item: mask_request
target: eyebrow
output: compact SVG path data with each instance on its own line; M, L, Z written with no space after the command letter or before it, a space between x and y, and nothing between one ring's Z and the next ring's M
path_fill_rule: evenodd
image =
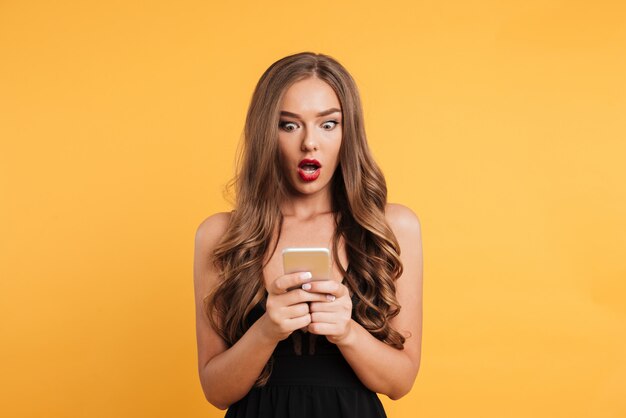
M333 113L340 112L341 112L341 110L337 108L330 108L330 109L320 112L316 115L319 117L328 115ZM280 112L281 115L293 117L297 118L301 118L301 116L295 113L289 112L284 110Z

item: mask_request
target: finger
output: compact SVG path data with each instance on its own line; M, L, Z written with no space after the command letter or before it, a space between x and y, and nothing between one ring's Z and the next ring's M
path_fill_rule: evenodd
M318 293L311 293L302 289L294 289L284 294L276 296L280 302L283 306L287 306L305 302L323 301L327 301L326 295Z
M310 286L307 291L309 292L324 293L328 294L333 295L337 298L347 294L348 290L346 286L336 281L332 280L323 280L321 281L313 281L306 283Z
M311 280L312 276L310 272L298 272L285 275L279 277L271 283L268 293L277 294L281 294L286 293L288 289L295 287L300 287L304 283Z
M303 328L305 328L311 323L311 319L310 314L307 314L302 316L294 318L288 319L285 321L287 329L291 330L295 330Z
M328 301L324 301L320 302L311 302L309 306L309 312L336 312L343 308L339 304Z
M308 331L312 334L325 335L338 335L338 328L336 324L327 323L321 322L311 322L307 327Z
M321 323L334 324L338 323L340 319L336 312L311 312L311 322L317 323Z
M294 305L286 306L284 309L285 316L290 319L300 317L309 314L310 312L308 303L300 303Z

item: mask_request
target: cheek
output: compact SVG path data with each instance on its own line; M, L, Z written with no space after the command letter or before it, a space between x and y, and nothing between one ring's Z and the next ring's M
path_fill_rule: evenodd
M280 164L284 167L287 167L291 165L296 157L299 150L294 149L294 143L290 144L286 141L279 141L278 146L278 151Z
M279 137L278 146L278 151L281 159L283 159L283 160L288 158L290 153L287 141L284 140Z

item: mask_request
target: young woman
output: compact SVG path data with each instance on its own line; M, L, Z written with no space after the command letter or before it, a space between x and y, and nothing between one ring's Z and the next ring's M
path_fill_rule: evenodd
M396 400L410 392L420 366L422 325L422 247L419 218L403 205L388 204L385 178L368 151L359 94L354 80L342 65L327 55L305 52L281 58L264 72L253 94L245 123L244 144L235 181L236 203L233 212L212 214L199 225L195 239L194 275L199 379L207 400L216 407L228 410L225 417L386 417L378 392ZM287 247L328 247L332 252L333 280L313 280L307 272L284 274L281 253Z

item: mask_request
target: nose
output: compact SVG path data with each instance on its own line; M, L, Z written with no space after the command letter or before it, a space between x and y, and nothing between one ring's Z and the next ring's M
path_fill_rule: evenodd
M302 151L306 152L309 151L317 151L319 146L318 143L317 139L314 134L312 129L309 129L305 130L304 136L302 140L301 147Z

